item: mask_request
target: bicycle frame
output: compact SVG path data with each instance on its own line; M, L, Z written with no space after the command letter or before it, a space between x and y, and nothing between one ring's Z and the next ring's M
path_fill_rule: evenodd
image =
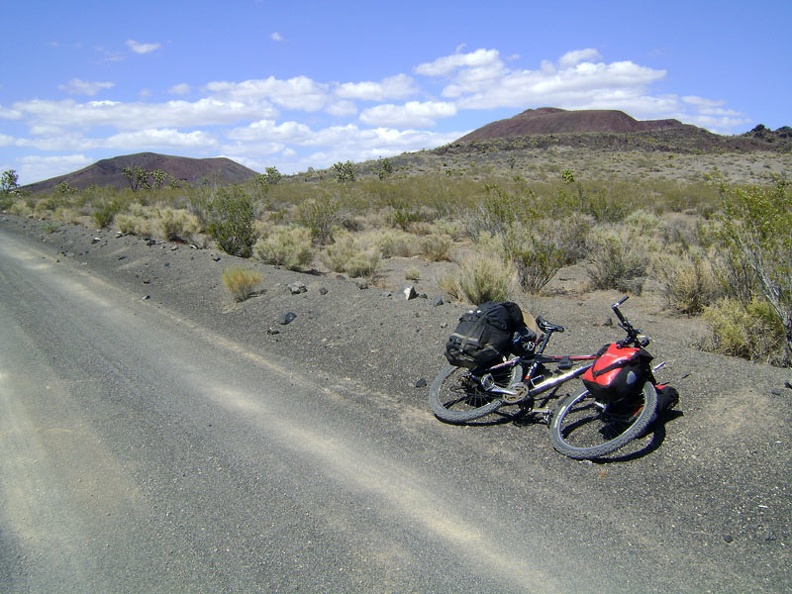
M595 353L580 355L546 355L545 350L553 333L565 331L563 327L551 324L539 317L536 321L542 337L539 343L515 343L517 352L493 366L476 370L450 365L441 370L430 388L429 403L432 412L442 421L455 424L465 424L492 414L498 414L502 407L519 406L517 414L504 416L514 419L530 416L547 423L554 449L573 459L596 459L614 452L640 437L657 417L658 393L664 388L656 383L654 371L660 367L649 368L650 355L636 351L648 345L649 341L619 310L626 297L611 306L626 337L608 343ZM625 372L618 371L607 378L604 389L594 390L594 378L584 374L602 361L600 375L617 369L627 361L637 363L638 367L625 367ZM571 393L561 387L569 380L584 379L583 386ZM625 357L620 357L616 349L632 347ZM523 333L518 333L514 339L523 340ZM561 402L556 406L551 402L559 398Z
M478 380L486 392L502 397L504 404L511 405L519 404L535 414L550 414L550 408L533 408L533 400L544 393L554 391L563 384L584 374L594 363L598 357L598 353L582 355L543 355L553 332L565 332L562 326L551 324L540 317L535 321L544 335L532 357L518 356L489 368ZM648 339L640 335L640 331L633 327L618 308L629 298L625 297L611 306L619 321L619 325L627 334L626 338L618 342L623 345L630 344L645 346L649 343ZM494 381L492 373L518 364L524 365L526 371L521 382L508 387L499 387ZM565 372L548 378L533 375L546 363L556 364L556 370L565 370ZM587 362L582 365L575 366L575 363ZM543 404L547 404L548 397Z

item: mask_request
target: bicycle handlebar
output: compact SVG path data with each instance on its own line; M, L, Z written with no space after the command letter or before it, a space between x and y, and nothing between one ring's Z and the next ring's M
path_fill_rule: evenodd
M649 341L648 337L640 337L640 330L634 328L624 315L619 308L630 296L624 296L624 297L611 306L613 311L620 321L620 326L627 334L627 339L623 341L619 341L620 344L634 344L638 346L644 347L648 345Z

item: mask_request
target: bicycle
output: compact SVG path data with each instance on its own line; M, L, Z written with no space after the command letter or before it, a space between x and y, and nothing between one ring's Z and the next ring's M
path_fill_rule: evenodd
M582 376L596 364L610 345L643 349L649 344L649 339L633 326L619 308L628 299L626 295L611 307L627 337L607 345L596 353L580 355L547 355L545 351L553 334L564 331L564 327L538 317L536 323L543 335L532 352L525 354L511 354L498 363L484 369L471 369L449 365L440 372L431 386L429 400L431 410L440 420L454 424L463 424L497 412L503 407L514 406L519 408L518 414L537 417L549 426L553 446L558 452L575 459L595 459L616 451L643 434L657 414L657 391L666 385L657 384L653 373L660 365L652 369L647 360L641 364L640 375L644 383L627 398L611 399L609 394L595 396L587 389L575 394L557 396L559 389L568 382ZM556 411L548 405L556 398L562 398Z

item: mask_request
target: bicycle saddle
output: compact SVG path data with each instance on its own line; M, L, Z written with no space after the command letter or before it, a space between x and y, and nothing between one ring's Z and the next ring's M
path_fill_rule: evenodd
M544 319L542 316L538 316L535 321L539 329L546 333L553 332L564 332L564 327L559 325L553 324Z

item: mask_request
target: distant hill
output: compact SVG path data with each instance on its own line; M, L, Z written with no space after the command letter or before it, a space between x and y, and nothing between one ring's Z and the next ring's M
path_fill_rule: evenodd
M75 172L28 185L23 188L35 194L50 191L65 182L71 187L80 190L93 185L120 188L130 188L130 183L123 173L127 167L134 168L139 167L146 172L161 170L181 182L192 184L204 179L216 180L222 184L240 183L258 175L258 173L228 158L208 158L200 159L165 155L145 152L101 160L85 168Z
M526 110L510 118L490 123L437 150L441 152L463 152L485 145L497 144L500 149L538 148L555 145L575 146L613 150L636 150L688 152L705 152L771 150L785 152L792 150L792 130L787 125L773 132L761 125L744 134L736 136L721 136L674 119L639 121L619 110L581 110L573 111L546 107Z

